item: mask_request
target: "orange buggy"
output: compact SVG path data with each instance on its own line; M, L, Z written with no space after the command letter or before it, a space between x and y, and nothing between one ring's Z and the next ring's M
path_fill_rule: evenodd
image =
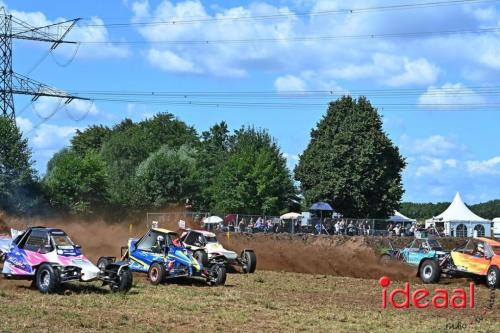
M435 272L435 279L427 280L420 276L424 283L438 283L440 275L477 278L486 278L487 285L491 288L500 288L500 242L486 238L474 238L469 240L463 245L453 250L447 255L440 259L433 259L425 260L421 265L420 271L430 270Z
M451 256L452 262L456 271L480 277L486 277L486 281L489 287L494 288L499 288L500 284L500 242L486 238L476 238L468 241L464 246L451 251Z

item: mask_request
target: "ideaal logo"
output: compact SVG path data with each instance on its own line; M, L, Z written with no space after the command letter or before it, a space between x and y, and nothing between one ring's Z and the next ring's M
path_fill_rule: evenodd
M471 309L475 308L475 303L474 299L475 293L475 285L471 282L468 288L456 288L450 294L447 289L436 288L433 293L425 289L417 289L412 291L410 287L410 283L405 283L404 288L396 288L388 294L387 288L392 281L387 277L382 277L378 281L382 288L382 308L387 308L389 303L393 307L398 309L405 308L409 308L411 303L417 308L426 308L430 306L437 308L446 308L450 307L458 309L470 308ZM480 323L487 318L487 314L492 314L495 301L495 289L489 289L489 298L486 305L481 313L475 315L468 321L455 321L446 323L443 331L465 330L476 324ZM398 303L395 299L402 295L402 300ZM491 333L494 331L486 330L485 333Z
M426 308L430 306L437 308L446 308L450 307L458 309L461 308L474 308L474 292L475 285L471 282L468 289L464 288L455 288L450 295L447 289L438 288L432 293L428 290L423 288L412 291L411 290L409 281L405 283L404 288L396 288L388 295L387 287L390 285L391 281L388 277L384 276L379 279L379 283L382 288L382 307L387 309L388 303L394 308L410 308L410 303L417 308ZM401 295L403 299L401 302L397 302L395 298Z

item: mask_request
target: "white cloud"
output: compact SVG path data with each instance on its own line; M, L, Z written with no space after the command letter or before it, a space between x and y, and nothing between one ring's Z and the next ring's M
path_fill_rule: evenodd
M461 83L447 83L440 87L436 87L432 86L428 88L426 92L419 97L418 103L420 107L439 109L452 109L467 107L467 104L478 104L486 102L484 98L471 89L466 87ZM460 104L464 104L464 106L460 106Z
M300 78L296 76L292 75L285 75L287 76L282 76L277 78L274 83L274 88L275 86L276 91L280 92L299 91L304 91L306 90L305 86L305 82Z
M46 97L41 97L32 103L32 109L38 117L42 119L49 118L60 119L64 113L70 120L83 120L84 118L101 116L101 112L95 104L94 102L85 100L73 99L70 103L66 104L66 99Z
M492 68L496 69L500 69L500 48L490 48L479 57L480 61L484 64Z
M51 150L64 147L75 133L78 128L70 126L61 126L49 124L43 124L34 130L33 137L31 141L32 144L35 149L44 150Z
M156 25L140 27L139 31L146 40L153 41L170 40L174 41L185 40L235 40L259 38L280 38L287 37L291 28L291 20L272 22L243 20L239 21L228 20L221 24L197 22L190 24L184 24L179 21L192 20L200 20L217 18L223 20L235 17L284 12L291 13L287 8L280 8L263 3L252 4L247 7L242 6L225 9L221 9L212 15L208 14L202 3L198 1L182 1L175 4L169 1L162 1L154 9L150 9L147 1L135 2L132 8L134 15L133 22L141 22L149 20L175 22L179 23L168 25ZM287 47L285 41L279 45L272 43L266 45L242 43L204 43L200 45L170 44L155 44L153 49L159 52L169 51L169 55L174 54L179 58L190 62L196 73L206 73L217 76L242 77L248 74L247 70L251 67L269 68L269 62L277 62L282 63L277 56L277 50L282 50Z
M64 104L67 112L71 118L75 118L80 119L87 116L96 116L100 114L100 112L94 102L85 100L81 100L75 99L68 104Z
M297 154L289 153L283 153L283 157L287 160L287 165L290 170L293 170L298 162L300 158Z
M434 196L442 196L446 194L447 193L447 189L445 187L441 186L431 186L430 189L430 194Z
M142 26L138 28L141 35L148 41L170 40L175 41L196 40L200 41L277 39L277 42L177 44L154 44L154 49L161 51L171 51L180 58L188 61L204 75L237 77L248 76L254 69L277 73L276 77L291 74L299 77L299 73L310 70L323 73L331 71L329 79L362 80L369 78L382 85L392 86L431 85L445 73L464 73L465 68L470 68L469 73L477 72L482 68L500 68L500 46L498 34L485 34L439 35L422 37L357 39L311 40L296 42L289 39L307 36L341 36L387 34L401 32L401 26L405 27L404 32L435 31L450 30L449 22L460 22L463 29L476 29L495 26L500 22L500 14L483 3L449 6L440 12L431 7L412 10L369 12L356 12L352 14L299 16L297 12L369 7L386 4L382 1L353 0L348 2L337 0L280 1L276 4L261 2L239 5L228 2L221 5L206 6L200 1L162 1L158 2L136 1L130 5L134 16L132 22L141 22L149 20L176 22L175 24ZM230 20L234 17L244 17L284 13L288 16L272 20ZM425 29L422 28L421 16L426 18ZM209 21L215 18L222 20L218 22ZM493 73L486 72L494 79ZM288 73L283 73L285 67Z
M495 185L500 179L500 156L488 160L480 161L468 161L465 159L452 158L444 159L425 156L407 158L408 165L404 172L404 177L405 187L412 198L407 200L415 200L423 202L436 201L449 201L455 192L460 191L468 200L468 202L483 202L490 199L498 197L499 191Z
M443 160L436 158L425 158L423 159L427 161L427 164L417 167L415 175L418 177L428 174L433 174L443 169Z
M457 160L455 159L448 159L443 162L449 167L453 168L457 167Z
M180 72L195 73L199 73L202 71L195 67L193 63L188 60L182 58L173 52L168 50L161 51L153 48L148 51L147 56L148 61L154 66L158 67L162 70L169 72Z
M497 156L487 160L475 160L467 161L467 170L474 174L481 174L500 175L500 156Z
M304 42L296 42L289 39L307 36L322 36L329 31L334 31L337 35L362 33L368 23L364 14L331 16L326 19L314 16L308 19L297 17L291 9L284 6L280 7L264 3L257 3L225 9L219 7L212 9L216 12L211 15L200 1L183 1L179 2L163 1L154 8L150 8L148 1L138 1L131 6L134 13L133 22L141 22L151 19L177 23L166 25L156 25L140 27L139 31L145 39L152 42L164 40L177 41L202 41L274 39L278 42L232 43L171 44L154 44L153 50L160 52L166 51L183 60L189 61L188 69L197 68L197 72L211 75L240 77L248 75L248 69L257 69L277 72L284 68L294 73L301 73L307 71L321 72L323 77L328 80L374 78L384 85L396 86L434 83L440 71L438 66L421 56L415 57L405 55L398 49L392 50L384 40L372 41L366 46L358 41L347 40L337 40L330 42L315 40ZM235 17L267 15L275 13L289 15L277 20L230 20ZM343 5L337 1L324 2L318 0L310 10L329 10ZM182 21L193 21L193 16L197 19L187 25ZM219 22L203 22L218 18ZM155 62L162 69L163 63ZM354 1L362 5L363 1ZM296 78L301 75L293 74ZM168 34L164 33L168 27ZM277 80L285 76L281 75Z
M332 81L335 85L335 80L360 80L373 79L382 84L395 87L413 85L430 84L436 81L440 70L437 66L423 58L411 59L407 57L390 54L380 53L375 53L369 62L357 64L353 62L341 64L332 68L332 67L322 71L303 71L300 76L306 79L312 79L315 77L321 77L321 81L326 82ZM305 73L310 73L314 75L305 75Z
M19 117L16 117L16 121L17 125L23 133L29 132L33 127L33 124L30 119L21 117L17 116Z
M419 84L429 84L435 82L440 71L437 65L430 63L426 58L420 58L412 59L405 56L376 52L371 58L369 62L358 64L352 62L331 68L326 73L334 79L343 79L354 80L370 78L376 79L380 82L389 86L401 86Z
M85 43L100 43L98 44L82 44L78 52L79 56L91 58L98 57L102 57L123 58L130 55L130 49L124 45L111 43L107 28L102 26L105 22L101 18L93 17L84 23L78 25L71 30L67 36L67 40L73 40Z
M461 145L452 139L441 135L433 135L423 138L411 139L405 136L401 138L401 148L404 155L409 153L410 157L407 160L410 174L420 177L424 175L431 177L434 175L442 175L441 171L449 171L452 169L462 169L465 164L463 160L466 149L464 145Z
M132 3L132 11L135 13L136 17L143 17L148 16L149 10L150 10L148 1L139 1Z
M127 117L135 121L141 121L146 119L151 118L155 115L155 112L145 105L144 104L128 103L126 113L127 111Z
M329 91L332 96L348 95L349 91L342 87L326 73L324 72L318 72L310 70L311 71L304 71L297 75L292 75L290 74L277 77L274 82L274 87L277 92L285 93L293 91L296 92L304 92L308 90L318 90Z
M357 80L357 79L381 77L385 71L393 71L396 69L394 64L385 62L380 62L384 56L380 54L375 54L371 62L362 64L354 64L350 63L335 67L327 71L331 77L338 79ZM389 67L385 67L386 64Z
M448 155L457 148L457 145L447 138L441 135L432 135L424 139L416 139L411 145L411 149L415 152L422 153L427 155L436 156L444 156Z
M427 84L435 82L438 76L439 69L436 65L432 64L426 59L420 58L412 60L405 57L401 60L403 61L402 69L402 73L394 75L386 79L385 81L389 86L393 86L418 85Z
M474 16L480 21L484 22L495 21L498 16L497 12L493 6L488 6L490 7L474 9L473 12L472 10Z

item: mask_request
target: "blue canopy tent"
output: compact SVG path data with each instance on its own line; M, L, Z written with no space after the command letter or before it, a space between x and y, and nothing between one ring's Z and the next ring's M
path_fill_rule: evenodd
M320 227L319 234L321 234L321 228L322 230L323 228L328 235L328 232L324 226L323 223L323 211L333 211L333 209L330 204L321 201L313 204L312 205L310 208L310 210L315 210L320 211Z
M325 202L315 202L310 208L310 210L328 211L333 211L333 209L330 204L329 204Z

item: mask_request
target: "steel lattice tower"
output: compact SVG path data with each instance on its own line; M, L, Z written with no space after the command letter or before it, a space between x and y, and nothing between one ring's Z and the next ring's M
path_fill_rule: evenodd
M66 99L66 104L71 102L74 99L88 99L83 97L74 96L14 72L12 68L12 39L21 39L48 42L52 43L51 51L61 44L66 43L76 44L76 42L63 40L80 18L40 27L35 27L7 13L3 7L0 10L0 54L1 58L0 63L0 115L15 120L14 94L29 95L33 96L33 101L42 96L55 97Z
M0 12L0 53L1 57L0 68L0 99L1 97L0 106L2 115L14 119L15 115L14 107L14 103L12 91L12 76L13 72L12 67L12 23L11 16Z

